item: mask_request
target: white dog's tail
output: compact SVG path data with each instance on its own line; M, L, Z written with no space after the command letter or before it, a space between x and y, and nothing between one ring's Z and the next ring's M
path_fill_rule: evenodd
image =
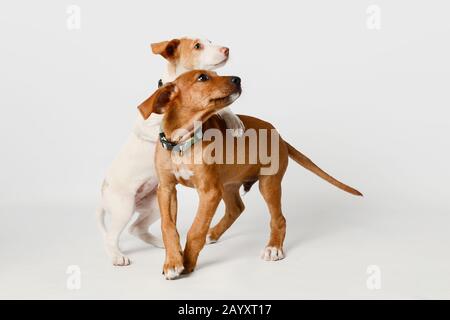
M106 228L104 219L105 213L105 212L104 208L100 205L99 205L96 210L96 213L97 223L104 237L105 235L106 237Z

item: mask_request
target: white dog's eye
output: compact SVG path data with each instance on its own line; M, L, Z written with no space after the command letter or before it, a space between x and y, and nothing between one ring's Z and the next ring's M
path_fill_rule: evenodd
M204 74L201 74L197 79L198 81L203 82L209 80L209 79L208 75Z
M200 43L196 43L194 46L194 49L198 50L201 49L201 44Z

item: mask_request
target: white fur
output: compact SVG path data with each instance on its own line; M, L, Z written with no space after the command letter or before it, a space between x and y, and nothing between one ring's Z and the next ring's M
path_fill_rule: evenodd
M275 261L280 260L284 258L284 254L282 250L283 249L268 246L268 247L265 248L261 254L261 258L266 261Z
M226 107L218 112L218 115L222 117L226 123L227 124L227 128L232 129L232 136L236 137L240 137L244 135L245 127L243 123L240 118L233 113L229 107ZM241 95L237 93L230 95L230 99L233 103L237 98Z
M206 244L213 244L217 242L217 241L216 239L212 239L209 233L206 238Z
M200 56L200 60L201 62L198 69L214 70L221 66L225 64L228 57L224 55L221 50L223 47L218 45L212 44L208 39L203 39L199 41L202 46L202 50Z
M178 278L181 274L184 269L184 267L174 267L176 268L171 268L165 271L164 274L165 278L168 280L172 280Z
M201 51L195 66L192 68L187 67L181 63L176 64L175 68L169 64L166 74L162 77L163 83L174 81L177 77L183 73L188 71L197 69L214 70L226 64L228 58L221 50L223 47L219 45L215 45L210 41L206 39L202 39L198 41L202 46Z
M139 216L129 229L130 233L150 244L161 247L163 242L148 232L149 226L159 218L159 209L156 196L156 189L158 182L153 159L162 115L153 114L145 121L139 116L133 131L128 140L108 170L103 183L101 205L98 211L100 225L104 235L107 251L115 265L127 265L131 263L120 250L118 244L120 234L129 222L134 212L138 212ZM110 226L107 231L104 225L103 216L105 212L111 213Z
M244 133L245 129L245 127L241 119L232 112L229 107L226 107L218 112L217 114L225 121L227 128L231 129L232 131L231 132L232 136L237 137L242 137Z
M190 170L183 166L179 166L181 167L175 168L173 172L177 180L178 180L181 178L185 180L189 180L194 174L193 171Z
M96 211L99 225L103 234L107 251L114 265L126 266L130 264L130 260L119 250L119 239L120 235L133 216L134 212L138 212L139 216L129 229L130 233L148 243L159 247L163 247L162 241L148 232L149 226L160 218L156 192L158 181L154 165L154 155L156 143L159 143L158 136L162 115L153 114L145 121L139 113L136 124L128 140L108 170L103 184L100 204ZM211 69L210 64L216 60L219 46L215 46L208 42L204 42L206 50L201 56L195 69ZM165 82L172 81L183 72L188 71L181 68L176 70L174 74L167 73L163 78ZM111 213L111 220L108 231L105 226L104 217L105 213ZM179 177L189 179L193 173L189 170L185 170L179 173ZM183 270L171 270L170 278L177 277ZM230 117L239 119L232 112Z

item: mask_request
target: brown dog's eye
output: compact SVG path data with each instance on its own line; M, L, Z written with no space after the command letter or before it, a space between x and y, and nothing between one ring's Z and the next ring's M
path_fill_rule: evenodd
M194 46L194 49L198 50L201 49L201 44L200 43L196 43Z
M205 82L205 81L209 80L209 78L206 74L202 74L196 79L201 82Z

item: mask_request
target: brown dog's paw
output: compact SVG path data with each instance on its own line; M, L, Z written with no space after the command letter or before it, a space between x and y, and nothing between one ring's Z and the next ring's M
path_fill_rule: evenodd
M208 233L207 237L206 238L206 244L212 244L217 242L219 240L215 238L214 238L211 233Z
M261 256L261 258L266 261L275 261L280 260L284 258L284 253L282 248L272 247L273 246L268 246L262 251Z
M182 256L180 255L181 256L174 259L166 259L166 261L163 267L163 271L164 277L168 280L172 280L177 278L180 276L184 269Z
M196 259L195 261L189 260L190 259L185 256L184 259L184 267L183 274L188 274L193 272L195 268L196 264Z
M168 267L164 266L163 273L166 280L173 280L179 277L182 273L184 269L185 268L181 265L182 266L178 266Z
M194 271L194 267L185 266L183 271L182 274L188 274L193 272Z

